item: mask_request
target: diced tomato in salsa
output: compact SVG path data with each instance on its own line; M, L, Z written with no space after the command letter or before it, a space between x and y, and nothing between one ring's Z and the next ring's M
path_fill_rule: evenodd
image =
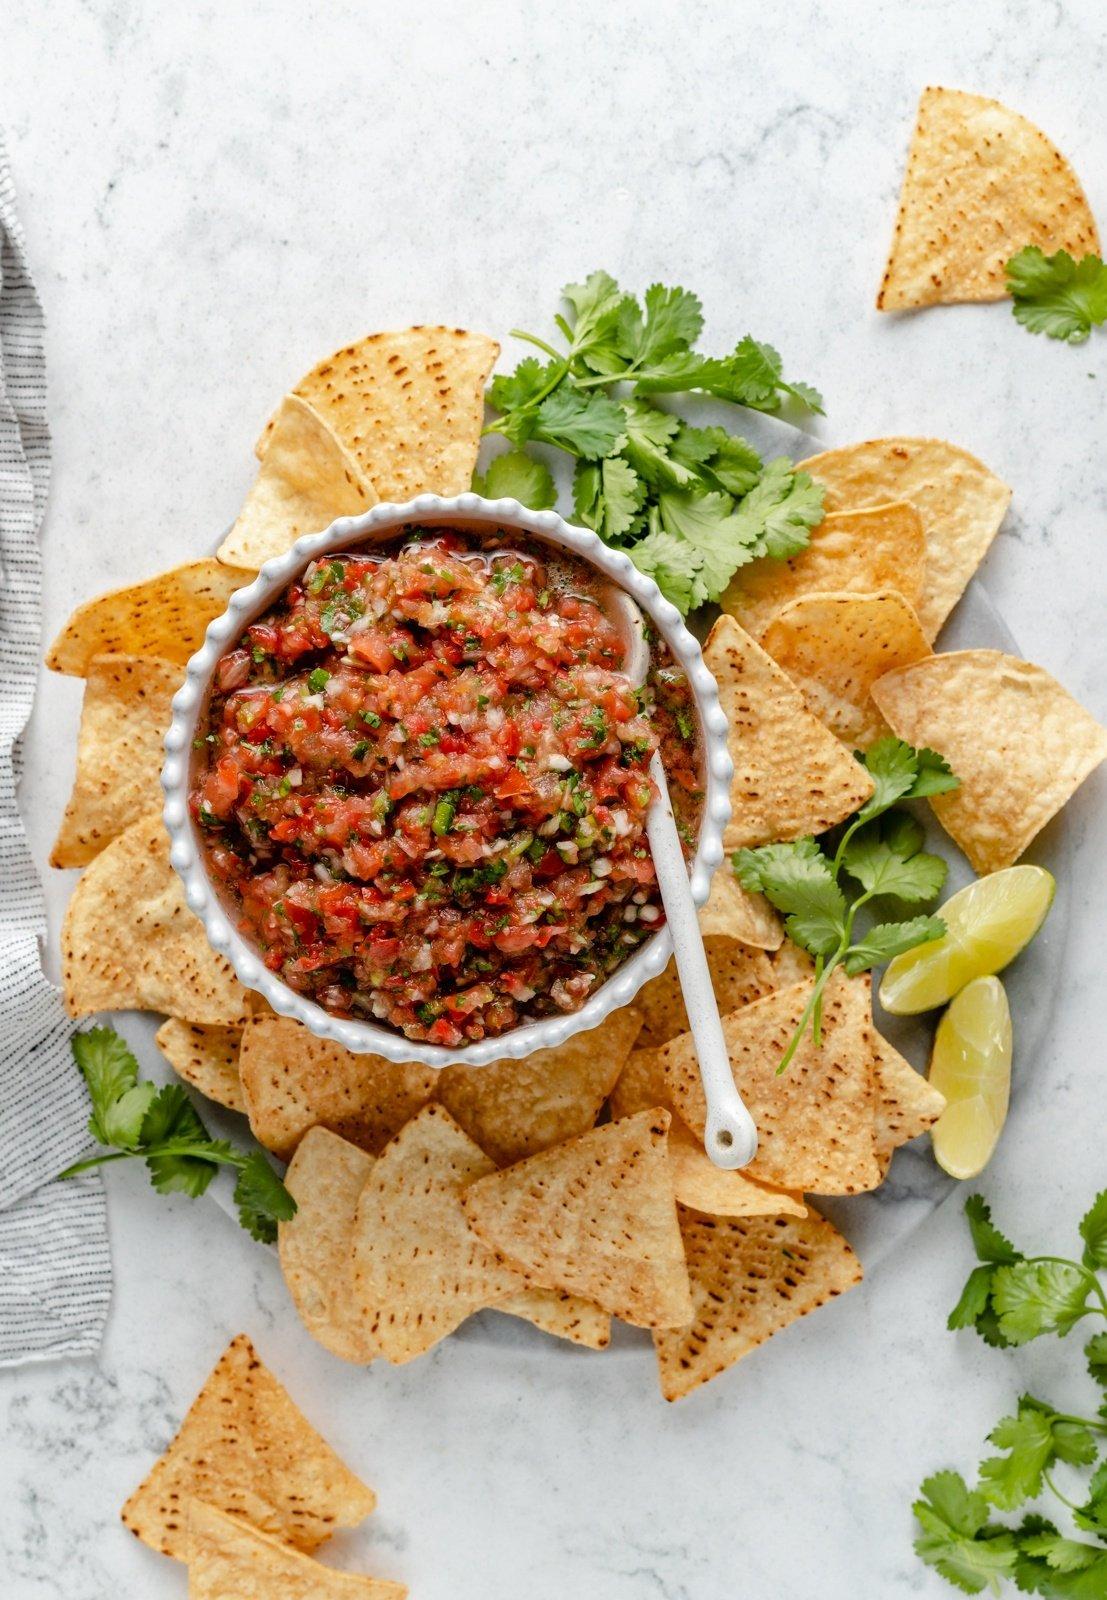
M682 835L691 844L702 798L698 747L688 684L658 643L648 685L636 692L622 673L621 641L590 588L589 568L510 543L476 545L458 533L427 529L387 554L337 555L316 562L218 663L190 797L211 870L270 970L335 1014L377 1019L410 1037L451 1046L501 1033L526 1019L574 1009L664 920L644 827L653 792L647 766L660 741Z

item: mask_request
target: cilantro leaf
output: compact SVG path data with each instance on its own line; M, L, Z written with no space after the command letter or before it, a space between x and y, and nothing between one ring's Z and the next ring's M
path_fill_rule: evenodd
M155 1091L153 1084L138 1084L138 1063L124 1040L110 1027L95 1027L74 1035L71 1047L75 1060L87 1086L92 1104L88 1130L99 1143L129 1149L139 1144L143 1121Z
M693 352L673 357L639 379L639 392L697 391L755 410L771 413L779 410L782 396L791 395L808 409L822 413L822 401L818 391L806 384L791 384L782 379L782 358L774 348L746 335L730 355L722 358L705 358Z
M912 903L933 899L941 889L947 875L947 865L943 858L922 852L924 829L908 812L892 811L861 829L847 841L843 858L845 868L870 894L891 896Z
M698 484L699 475L696 465L673 454L674 444L681 431L679 419L641 400L631 400L623 403L626 433L625 456L641 477L655 487L684 489Z
M614 337L623 303L629 298L608 273L598 270L590 274L583 284L568 284L561 290L562 296L574 310L571 322L562 328L569 338L571 356L581 356L590 365L590 353L610 344ZM601 364L596 370L607 371L607 367Z
M247 1154L224 1140L212 1140L185 1089L178 1083L158 1088L152 1083L137 1082L137 1062L115 1030L101 1027L76 1036L72 1043L73 1056L86 1081L94 1085L97 1109L90 1127L99 1142L114 1144L117 1154L95 1156L74 1164L58 1176L64 1180L105 1162L127 1157L145 1160L155 1189L163 1193L178 1191L194 1197L204 1194L221 1164L239 1169L240 1210L244 1224L258 1237L269 1237L267 1217L293 1216L295 1203L257 1148ZM126 1143L101 1136L106 1132L124 1135ZM142 1114L136 1119L132 1113L141 1096ZM131 1106L126 1116L120 1116L120 1106Z
M979 1193L968 1196L964 1206L964 1212L969 1224L971 1238L978 1260L996 1265L1010 1265L1022 1260L1023 1256L998 1229L992 1222L990 1208Z
M1102 324L1107 318L1107 268L1098 255L1088 253L1078 262L1064 249L1047 257L1038 246L1028 246L1015 254L1006 264L1007 287L1013 298L1015 318L1030 331L1076 344L1085 342L1093 326Z
M1092 1205L1079 1224L1079 1232L1084 1241L1083 1262L1090 1269L1107 1269L1107 1190L1103 1190L1097 1196Z
M698 553L683 539L657 528L629 548L628 552L637 567L656 582L663 595L684 615L694 603L701 563Z
M556 504L557 494L552 475L544 463L520 450L514 450L495 457L484 474L473 473L472 487L475 492L491 499L514 498L523 505L538 510L549 508Z
M788 933L793 940L814 955L828 956L834 953L843 938L847 913L845 897L834 876L831 863L812 838L805 838L790 844L777 844L736 851L732 858L734 870L744 888L764 893L774 907L786 915Z
M782 457L768 463L757 485L746 494L738 509L739 537L753 555L785 559L796 554L809 544L809 529L823 521L824 488L806 473L796 470L792 462Z
M1107 1591L1107 1549L1063 1537L1052 1524L1039 1517L1026 1518L1016 1536L1018 1552L1013 1576L1020 1591L1063 1600L1100 1600Z
M556 360L545 364L530 356L519 363L513 374L501 374L493 377L489 391L489 402L500 412L515 412L531 408L550 387L561 366Z
M691 460L707 446L711 447L698 458L703 469L720 488L737 497L745 496L758 482L762 468L761 456L740 436L727 434L722 428L694 429L684 426L674 443L673 454L679 460Z
M1095 1334L1087 1343L1084 1351L1088 1366L1089 1373L1095 1382L1107 1390L1107 1331Z
M278 1221L288 1221L295 1215L296 1204L261 1150L250 1152L240 1170L233 1197L238 1209L241 1225L259 1242L273 1243L276 1239Z
M989 1265L979 1265L970 1273L959 1299L947 1318L947 1327L950 1331L977 1326L980 1318L988 1310L992 1284L993 1268Z
M668 533L682 538L699 554L700 562L694 589L694 605L719 598L739 565L751 558L745 548L739 518L733 511L733 503L729 496L719 493L695 495L673 491L661 492L658 502L661 526Z
M1074 1264L1050 1261L1022 1261L997 1268L993 1283L992 1298L1003 1336L1016 1346L1048 1333L1067 1334L1084 1313L1091 1284L1088 1274Z
M681 288L671 288L655 283L646 290L644 297L645 316L636 301L628 296L620 306L617 319L617 340L619 352L624 356L630 373L648 369L668 356L694 344L703 329L702 305L696 295Z
M1107 1540L1107 1456L1098 1465L1088 1485L1087 1499L1074 1513L1074 1520L1080 1528L1094 1533ZM1094 1448L1089 1459L1094 1459Z
M1005 1454L986 1459L980 1467L980 1490L990 1502L1001 1509L1010 1510L1041 1493L1044 1475L1058 1459L1072 1465L1088 1465L1095 1459L1096 1450L1092 1433L1085 1425L1058 1417L1051 1408L1029 1395L1020 1398L1016 1415L1003 1418L988 1436Z
M953 774L944 758L925 746L917 749L891 735L874 742L864 754L859 756L874 781L874 792L858 814L861 820L868 821L881 814L899 799L918 798L959 788L959 779Z
M530 438L557 446L578 457L598 459L611 455L625 443L624 417L620 405L598 393L585 393L563 384L541 402L537 409Z
M947 927L940 917L919 916L902 922L877 924L868 930L863 937L851 945L844 958L845 970L851 975L857 975L873 966L887 962L896 956L919 945L943 937Z
M969 1594L977 1594L988 1588L997 1593L998 1579L1014 1575L1016 1548L1011 1532L989 1527L987 1502L981 1494L969 1490L962 1477L951 1470L934 1474L922 1483L919 1496L912 1508L922 1531L913 1544L917 1554L949 1582Z
M600 462L579 462L574 476L574 510L580 520L607 540L617 539L630 530L645 498L645 488L628 461L621 456L612 456Z

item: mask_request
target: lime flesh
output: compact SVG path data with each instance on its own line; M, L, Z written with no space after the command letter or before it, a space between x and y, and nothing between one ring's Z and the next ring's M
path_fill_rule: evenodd
M1003 969L1032 939L1044 921L1053 899L1055 882L1049 871L1034 865L1017 865L981 878L953 895L938 912L948 930L942 938L916 947L892 959L879 988L879 999L886 1010L897 1015L920 1013L946 1003L975 978L991 975Z
M957 995L938 1025L931 1062L930 1083L945 1096L948 1104L932 1130L933 1151L940 1166L955 1179L969 1179L979 1174L992 1156L1008 1112L1012 1055L1011 1019L1006 994L999 978L989 976L974 979Z

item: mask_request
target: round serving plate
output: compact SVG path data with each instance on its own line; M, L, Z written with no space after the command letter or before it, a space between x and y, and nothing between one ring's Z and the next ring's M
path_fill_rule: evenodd
M1071 843L1063 811L1034 841L1025 858L1049 868L1058 886L1050 915L1038 936L1004 975L1012 1011L1015 1043L1011 1117L1019 1116L1021 1080L1042 1050L1061 983L1063 950L1069 922L1069 870ZM872 1194L814 1202L846 1235L868 1273L900 1248L943 1202L965 1187L945 1175L933 1160L928 1135L896 1151L885 1183ZM980 582L974 579L941 633L939 649L995 648L1019 655L1018 645ZM466 1321L455 1337L485 1344L524 1347L570 1359L577 1353L574 1346L544 1335L520 1319L486 1311ZM799 460L827 447L827 443L771 418L750 416L741 431L767 459L783 454ZM876 1025L919 1071L926 1071L937 1013L918 1017L890 1017L876 1004ZM924 802L917 812L927 831L927 848L945 856L950 867L944 898L973 879L972 868L937 823ZM117 1021L154 1076L166 1081L175 1077L152 1041L161 1019L128 1013ZM250 1137L245 1117L193 1095L211 1134L241 1141ZM234 1218L231 1174L221 1173L207 1193ZM640 1330L614 1324L612 1348L637 1348L649 1337Z

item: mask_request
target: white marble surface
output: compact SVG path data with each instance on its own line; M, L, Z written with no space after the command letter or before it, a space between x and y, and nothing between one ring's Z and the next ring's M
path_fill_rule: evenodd
M987 585L1023 646L1102 715L1107 476L1103 448L1107 336L1077 351L1025 336L1003 306L941 310L892 322L872 312L915 100L927 81L991 92L1038 120L1073 159L1106 223L1107 23L1099 0L864 4L864 0L556 6L211 0L176 7L131 0L7 0L0 12L0 100L49 329L57 471L47 529L47 633L87 594L210 548L251 477L251 438L277 394L323 351L368 328L439 319L493 330L545 322L558 284L602 263L634 286L664 275L698 289L719 347L748 329L782 348L789 371L824 388L832 439L895 431L943 433L976 451L1015 486L1015 508L985 567ZM131 1541L115 1519L228 1336L246 1328L316 1422L380 1492L380 1512L334 1555L408 1581L416 1600L588 1594L591 1600L806 1600L951 1592L913 1560L908 1505L919 1479L937 1464L973 1465L985 1431L1042 1358L998 1356L942 1327L966 1263L962 1222L949 1205L857 1294L796 1328L724 1380L667 1409L641 1347L591 1359L538 1341L518 1349L469 1335L408 1369L349 1372L310 1344L287 1305L275 1264L211 1205L157 1199L139 1172L115 1169L109 1183L118 1290L99 1362L26 1369L0 1377L0 1586L6 1600L184 1597L185 1574ZM1107 881L1098 844L1107 776L1081 793L1068 824L1078 847L1066 981L1051 1044L1022 1068L1020 1099L985 1186L1007 1221L1044 1244L1061 1240L1104 1174L1100 942ZM29 746L25 800L43 861L68 784L80 686L45 679ZM69 887L54 874L55 917Z

